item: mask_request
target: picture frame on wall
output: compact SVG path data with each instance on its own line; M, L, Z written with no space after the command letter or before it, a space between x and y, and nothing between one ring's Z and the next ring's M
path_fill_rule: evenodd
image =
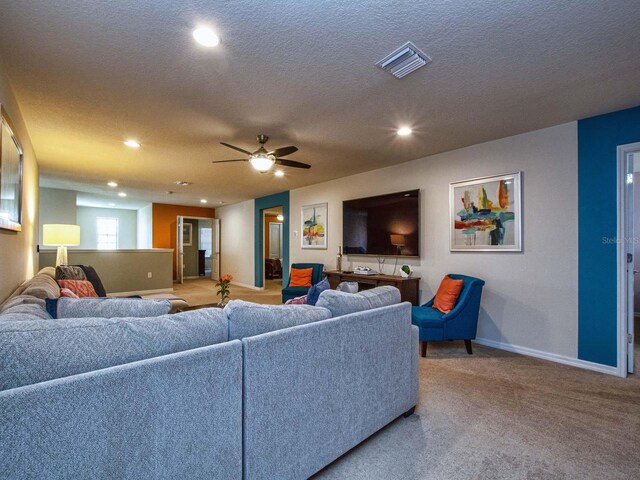
M320 203L318 204L308 205L302 206L301 213L301 249L327 249L328 211L328 203Z
M193 239L193 225L190 223L184 223L183 226L183 246L192 246L193 242L192 237Z
M449 184L450 220L450 251L507 252L522 252L522 171L507 174L477 178Z
M0 122L1 126L0 135L0 228L15 231L21 231L22 215L23 150L12 128L11 123L4 109L0 105Z

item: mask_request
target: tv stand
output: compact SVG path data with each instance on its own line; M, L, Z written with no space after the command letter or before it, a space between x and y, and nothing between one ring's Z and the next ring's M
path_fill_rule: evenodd
M410 302L415 306L419 306L419 285L420 277L413 277L415 276L406 277L376 274L377 275L365 275L343 272L345 271L326 271L324 272L328 279L332 289L336 288L338 284L344 281L351 282L357 282L359 286L359 290L363 290L386 285L394 286L400 290L401 296L401 300Z

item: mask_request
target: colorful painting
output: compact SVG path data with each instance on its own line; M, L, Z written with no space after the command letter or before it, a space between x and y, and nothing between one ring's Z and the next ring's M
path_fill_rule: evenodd
M481 178L450 184L450 251L497 251L518 252L522 250L521 172Z
M302 206L301 245L302 249L327 249L327 202L320 204Z

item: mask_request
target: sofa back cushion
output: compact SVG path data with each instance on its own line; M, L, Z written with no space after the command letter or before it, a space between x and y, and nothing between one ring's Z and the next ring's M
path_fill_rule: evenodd
M0 390L8 389L128 363L139 360L224 342L228 339L228 328L226 317L221 309L210 308L151 318L120 318L108 319L100 318L16 321L0 322Z
M390 286L384 286L362 291L354 294L335 290L327 290L322 292L316 304L317 307L323 307L329 310L333 317L340 316L390 305L400 303L401 299L400 291L396 287Z
M272 331L310 323L331 318L331 312L324 308L320 308L307 305L264 305L238 300L230 301L223 310L228 319L229 331L229 340L240 339Z
M45 273L39 273L26 283L29 283L22 292L22 295L29 295L43 300L47 298L58 298L60 295L60 288L56 281L49 275Z
M59 299L46 299L46 310L52 318L109 318L123 317L134 318L155 317L171 313L171 304L169 300L147 300L132 298L59 298Z
M60 295L60 288L54 279L55 271L52 267L45 267L36 275L31 279L26 281L15 290L10 297L3 302L0 308L0 321L10 319L2 315L11 309L12 313L20 312L21 318L29 319L28 311L32 311L36 313L36 318L49 318L45 311L44 306L46 298L58 298ZM13 308L24 304L37 305L42 312L32 307L20 309Z

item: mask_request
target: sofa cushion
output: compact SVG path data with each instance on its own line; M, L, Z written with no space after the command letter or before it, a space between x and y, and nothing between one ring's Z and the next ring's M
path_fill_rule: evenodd
M221 309L209 308L151 318L121 318L105 319L101 318L19 321L0 322L0 390L8 389L136 361L223 342L227 341L228 329L226 317Z
M333 317L335 317L394 304L400 303L401 299L400 292L396 287L390 286L384 286L362 291L354 294L335 290L327 290L321 293L315 307L324 307L331 311Z
M36 303L21 303L5 309L0 316L0 322L9 321L15 321L34 320L38 319L47 320L51 319L50 315L48 314L43 305L44 301L37 299L35 299L43 303L42 304Z
M29 281L27 287L23 290L22 295L29 295L43 300L47 298L58 298L60 295L60 287L50 275L43 273L39 273Z
M359 290L359 284L356 282L352 282L344 281L340 283L339 283L335 290L342 291L348 293L357 293Z
M307 304L311 305L315 305L319 297L322 292L331 288L328 278L324 278L324 279L313 286L309 290L307 296Z
M109 318L123 317L134 318L155 317L170 313L171 309L171 303L167 300L147 300L127 298L59 298L59 299L46 299L46 309L49 315L53 318L59 319L64 318L92 318L90 317Z
M55 274L55 280L88 280L83 270L80 266L65 265L61 265L56 267Z
M320 308L307 305L264 305L238 300L234 300L225 305L224 312L227 316L229 328L229 340L239 339L277 330L314 322L331 318L331 312L324 308Z

